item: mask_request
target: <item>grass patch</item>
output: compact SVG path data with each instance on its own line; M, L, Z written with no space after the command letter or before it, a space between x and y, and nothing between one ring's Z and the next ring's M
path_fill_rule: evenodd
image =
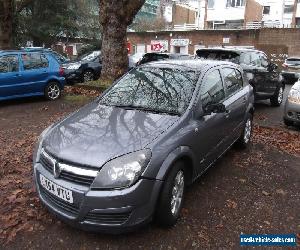
M95 80L97 81L92 81L84 83L79 83L74 86L80 86L90 88L88 87L95 89L100 89L98 90L103 91L105 90L109 87L111 86L111 82L109 81L105 81Z
M69 103L72 104L85 104L89 102L95 98L87 96L81 95L72 95L68 94L64 96L64 100Z

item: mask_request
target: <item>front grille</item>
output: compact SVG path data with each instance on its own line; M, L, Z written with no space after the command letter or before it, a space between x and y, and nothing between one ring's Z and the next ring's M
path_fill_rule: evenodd
M40 162L46 170L48 170L52 175L53 173L53 166L51 162L43 155L45 154L41 154L40 157Z
M82 176L81 176L71 173L63 171L62 172L60 175L60 178L63 179L79 184L89 186L93 183L94 179L94 177Z
M52 206L63 212L75 217L77 216L79 212L79 208L77 205L73 204L71 204L60 199L47 191L42 187L40 187L40 192L42 197Z
M300 120L300 112L297 112L297 116L296 114L298 120Z
M85 176L76 174L62 170L60 175L59 178L60 179L66 180L71 182L74 183L86 186L90 186L93 182L95 178L96 177L89 176ZM50 173L53 175L53 162L52 162L42 153L41 152L40 158L40 162L43 167ZM48 154L55 162L55 159L47 153L45 154Z
M122 213L108 214L102 213L90 212L86 215L85 220L88 222L96 223L100 224L113 225L117 225L124 224L128 219L130 215L130 213Z

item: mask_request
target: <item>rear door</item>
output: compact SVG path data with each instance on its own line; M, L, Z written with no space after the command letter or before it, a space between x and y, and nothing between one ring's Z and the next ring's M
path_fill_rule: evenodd
M247 88L243 85L243 81L242 74L237 68L231 67L226 66L221 69L222 74L224 82L226 95L226 99L224 102L227 111L225 117L226 121L225 126L226 124L227 137L226 142L227 140L226 146L228 146L234 142L234 140L240 136L244 123L245 114L247 106L247 98L248 92Z
M20 88L21 79L20 70L19 56L15 54L11 54L10 56L9 54L7 55L0 56L0 98L10 97L12 96L21 95L22 93L22 88Z
M24 90L27 94L35 93L35 94L39 93L42 94L46 85L47 79L48 81L49 69L49 62L45 54L39 53L22 53L21 55L22 69L22 83Z

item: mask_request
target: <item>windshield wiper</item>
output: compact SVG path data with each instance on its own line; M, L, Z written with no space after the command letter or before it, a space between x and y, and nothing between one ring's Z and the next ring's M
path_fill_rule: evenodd
M180 113L175 111L163 110L158 110L141 106L127 105L109 105L107 106L111 106L124 109L133 110L138 110L152 113L159 114L167 114L176 116L180 116Z

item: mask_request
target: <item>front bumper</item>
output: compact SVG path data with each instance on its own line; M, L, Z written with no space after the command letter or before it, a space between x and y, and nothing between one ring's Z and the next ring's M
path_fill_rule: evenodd
M55 179L53 175L44 168L41 164L37 163L34 167L34 173L38 194L41 200L51 212L70 225L88 231L97 231L109 233L119 233L131 231L144 224L150 221L154 212L156 203L162 183L161 181L155 180L140 179L136 184L129 188L121 190L110 190L106 191L102 190L90 190L88 186L83 186L61 179ZM73 191L74 203L70 204L53 195L41 186L40 179L40 174L56 184Z
M82 70L80 69L75 70L71 70L65 69L64 77L66 78L67 82L71 82L80 81L82 80Z
M299 104L292 102L291 102L287 99L285 104L284 113L284 119L300 124L300 104Z

